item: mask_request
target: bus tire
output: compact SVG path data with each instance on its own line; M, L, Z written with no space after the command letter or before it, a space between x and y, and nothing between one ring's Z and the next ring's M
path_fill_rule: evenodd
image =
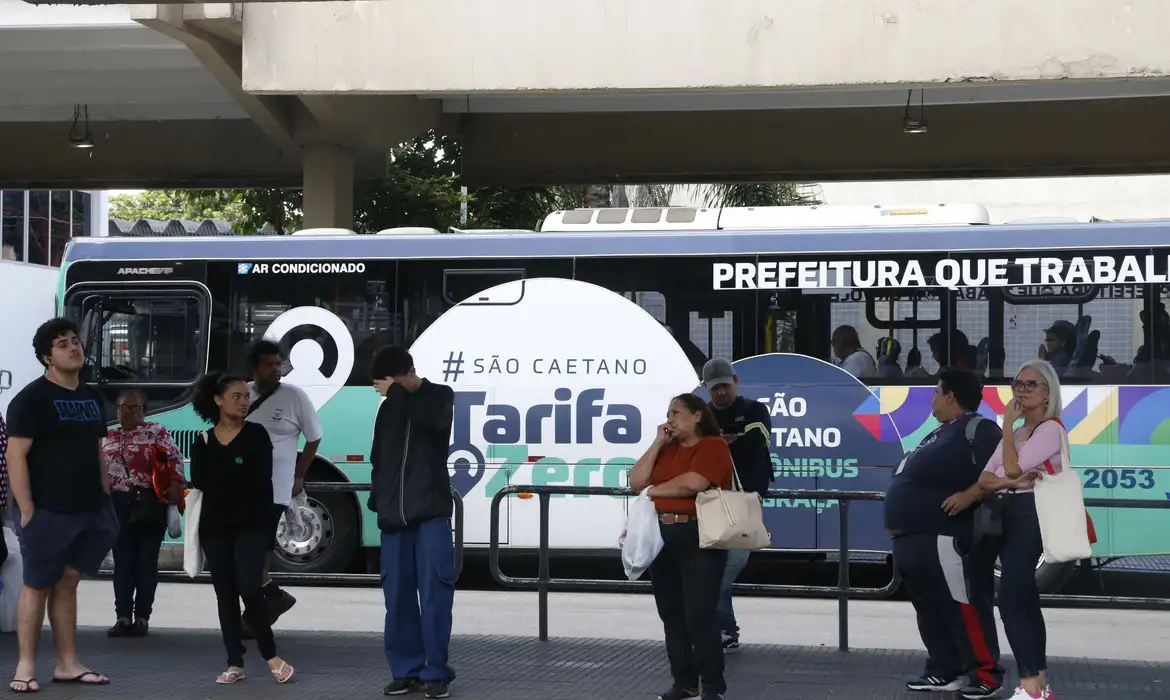
M1068 562L1054 563L1044 562L1042 557L1037 566L1035 573L1037 588L1041 594L1054 594L1059 592L1070 579L1075 571L1077 562ZM995 588L998 596L1000 586L1000 568L998 560L995 565Z
M329 574L348 573L360 543L359 511L354 492L314 492L310 489L307 493L311 534L310 539L293 542L283 534L283 521L277 532L277 545L271 558L270 570L284 573ZM329 468L316 463L309 471L306 481L339 481L338 475Z

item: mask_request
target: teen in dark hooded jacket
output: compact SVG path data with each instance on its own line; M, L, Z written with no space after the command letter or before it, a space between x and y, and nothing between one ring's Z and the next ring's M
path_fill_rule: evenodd
M371 454L372 489L367 506L376 513L381 536L381 576L386 608L383 649L394 680L382 691L387 695L407 694L422 687L426 698L445 698L456 673L447 663L456 577L451 522L453 507L447 463L454 406L453 389L418 377L410 354L403 347L391 346L378 351L372 365L373 385L385 397L376 416Z

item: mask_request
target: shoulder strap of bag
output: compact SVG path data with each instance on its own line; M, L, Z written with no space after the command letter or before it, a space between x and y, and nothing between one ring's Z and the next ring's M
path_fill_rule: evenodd
M980 422L984 420L984 417L975 413L967 423L965 427L965 436L969 446L970 456L973 464L977 464L977 458L975 454L975 439Z
M253 403L249 407L246 416L249 416L256 410L270 397L280 389L282 383L278 383L272 390L262 395Z
M1062 470L1067 470L1071 469L1069 453L1069 443L1067 431L1060 419L1056 418L1051 418L1044 422L1051 422L1057 425L1061 443L1060 450ZM1055 469L1050 460L1046 460L1043 465L1047 474L1052 475L1056 473Z

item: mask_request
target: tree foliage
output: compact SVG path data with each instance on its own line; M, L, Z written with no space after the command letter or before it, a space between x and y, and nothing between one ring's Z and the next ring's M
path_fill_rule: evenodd
M615 206L667 206L679 185L641 185L634 188L603 185L536 187L479 186L461 192L462 144L447 136L428 133L401 145L388 154L385 176L373 182L359 184L354 193L354 229L361 234L396 227L428 227L443 231L458 228L534 229L552 211L584 207L595 208ZM236 233L249 234L264 230L282 234L301 228L303 221L302 191L296 189L240 189L234 190L153 190L134 195L111 196L111 216L124 219L222 219L231 222ZM803 195L797 185L786 183L696 185L705 206L769 206L817 203L814 197Z

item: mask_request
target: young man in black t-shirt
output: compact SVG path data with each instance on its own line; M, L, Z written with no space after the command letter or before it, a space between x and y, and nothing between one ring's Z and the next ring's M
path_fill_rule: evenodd
M969 555L973 548L974 511L984 495L977 481L1004 434L994 421L981 418L976 412L982 400L982 379L970 371L948 368L942 369L932 402L932 414L942 424L922 440L895 470L884 505L885 528L893 537L893 559L917 614L919 631L929 656L922 676L907 683L909 690L928 692L956 692L969 700L995 696L1002 684L1004 671L1000 665L997 631L993 614L994 574L991 567L971 567Z
M12 398L8 411L8 463L11 491L19 511L24 584L19 601L18 622L19 658L10 689L18 693L38 692L40 686L35 677L35 653L48 601L57 658L52 680L87 685L108 685L108 678L81 665L76 654L76 590L82 575L94 576L117 537L118 523L109 496L109 484L101 445L108 431L99 393L80 382L79 375L84 363L84 354L75 323L58 317L39 326L32 340L35 354L47 371Z
M774 480L770 449L772 427L768 408L758 401L749 400L738 395L738 378L729 362L720 358L714 358L705 364L702 371L702 381L711 398L709 405L719 423L724 439L728 444L743 490L763 495ZM721 627L724 653L737 652L739 645L739 630L732 605L732 585L747 564L750 550L728 550L728 557L716 612Z

